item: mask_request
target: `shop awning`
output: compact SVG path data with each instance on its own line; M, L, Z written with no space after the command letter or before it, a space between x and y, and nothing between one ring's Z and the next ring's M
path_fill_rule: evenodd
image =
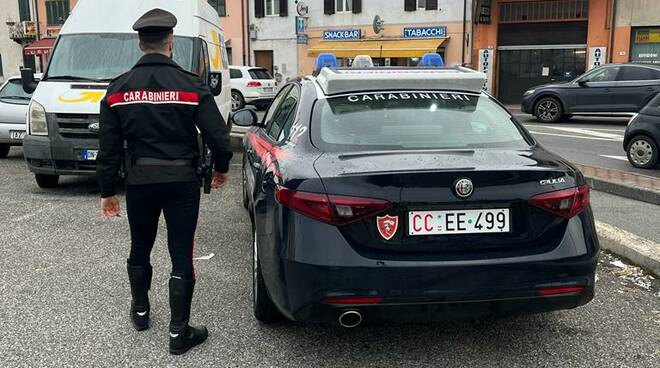
M55 38L45 38L28 45L24 50L24 55L32 55L36 56L49 55L52 49L55 42Z
M333 53L338 57L354 57L358 55L368 55L374 58L389 57L387 58L406 57L421 57L425 54L434 52L448 40L445 38L441 39L437 39L381 40L339 41L322 41L308 50L308 56L316 56L321 53Z

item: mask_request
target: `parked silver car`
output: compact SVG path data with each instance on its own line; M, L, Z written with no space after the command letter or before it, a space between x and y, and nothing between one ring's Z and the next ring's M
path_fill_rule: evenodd
M24 92L22 86L20 77L9 77L6 82L0 88L0 158L6 158L9 152L11 146L20 146L26 133L26 116L31 95ZM40 75L36 75L35 78L40 78Z

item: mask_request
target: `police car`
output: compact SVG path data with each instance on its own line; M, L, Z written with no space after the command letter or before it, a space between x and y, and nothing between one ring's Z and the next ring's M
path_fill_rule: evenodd
M482 91L486 76L463 67L447 68L323 68L317 76L293 80L280 91L261 122L251 110L239 110L234 116L234 124L251 127L244 138L243 175L243 200L253 223L254 315L265 324L284 318L308 322L337 322L343 327L354 327L363 322L462 319L573 308L589 302L594 296L594 276L599 248L589 201L589 189L582 174L571 164L544 149L495 99Z

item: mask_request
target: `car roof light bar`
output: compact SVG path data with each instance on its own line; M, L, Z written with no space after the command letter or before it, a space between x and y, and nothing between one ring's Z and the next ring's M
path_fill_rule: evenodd
M333 95L365 91L400 90L436 90L457 91L477 93L481 93L486 81L486 75L468 68L460 67L429 68L322 68L316 80L325 95Z

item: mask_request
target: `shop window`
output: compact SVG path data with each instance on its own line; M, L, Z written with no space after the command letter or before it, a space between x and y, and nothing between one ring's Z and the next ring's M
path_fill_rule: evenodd
M210 5L216 10L219 15L219 16L223 17L227 15L226 10L226 0L207 0Z
M64 24L69 15L70 7L69 0L46 0L47 21L48 25L60 25Z

